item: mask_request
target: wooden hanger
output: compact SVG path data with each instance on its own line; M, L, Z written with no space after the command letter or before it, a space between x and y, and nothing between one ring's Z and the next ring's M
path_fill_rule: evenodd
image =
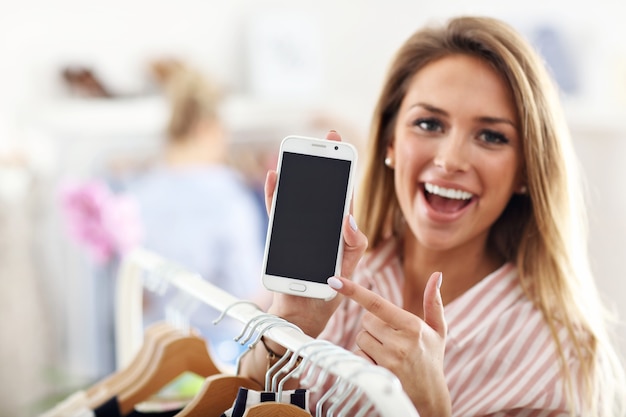
M230 409L237 397L240 388L247 388L251 390L260 391L268 388L253 379L236 375L217 375L207 378L200 391L191 402L186 405L175 417L220 417L224 411ZM289 359L289 355L285 355L267 371L266 380L280 366ZM247 350L238 358L237 362L241 361L242 356L251 352ZM269 384L268 380L265 384Z
M311 414L306 410L292 404L273 402L266 402L252 406L246 410L243 417L311 417Z
M95 409L107 400L121 392L127 387L132 385L147 368L158 348L159 344L169 336L180 333L180 331L167 322L158 322L145 329L144 338L141 348L135 355L128 365L122 369L115 372L92 386L86 391L86 395L89 401L89 407Z
M213 375L206 379L201 389L191 402L186 405L180 412L176 414L176 417L220 417L224 411L231 408L236 398L240 387L258 391L263 389L262 385L255 381L246 377L230 375Z
M149 363L140 379L131 387L118 394L118 401L120 410L123 416L130 413L136 404L147 399L184 372L191 372L206 378L221 372L215 364L208 351L205 340L193 333L192 335L177 335L169 338L160 345L153 360Z
M309 411L292 404L270 401L252 406L245 411L244 417L269 417L273 416L284 417L311 417ZM284 378L289 379L295 369L301 365L298 361L299 356L297 353L292 354L289 350L278 362L268 369L266 374L265 389L274 391L276 389L271 387L275 384L272 380L285 371L292 369ZM282 387L276 393L277 397L282 391ZM270 378L271 374L275 377ZM292 368L295 364L296 368Z

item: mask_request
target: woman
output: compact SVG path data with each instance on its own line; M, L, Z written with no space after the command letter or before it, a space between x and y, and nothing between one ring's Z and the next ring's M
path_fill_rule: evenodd
M125 190L137 200L140 209L144 238L141 243L144 247L178 263L189 270L199 273L204 279L238 297L262 300L265 296L258 275L261 265L263 245L263 216L253 191L244 178L228 161L228 135L219 115L222 99L220 90L201 72L181 62L164 60L156 62L153 69L165 92L170 106L170 113L167 125L167 139L158 162L154 166L127 182ZM237 334L235 327L217 328L210 322L220 314L212 309L202 308L195 312L192 321L209 339L220 360L231 363L240 351L229 351L233 336ZM164 319L167 307L177 300L175 291L169 291L164 295L156 296L150 293L144 315L145 324Z
M270 311L299 325L311 336L329 339L396 373L421 416L546 415L618 415L624 381L622 369L608 340L604 312L587 264L581 224L582 204L569 135L559 107L557 92L536 53L512 28L492 18L454 18L445 27L421 29L406 41L391 64L373 119L370 143L357 212L361 231L350 217L344 226L345 252L342 276L329 278L329 285L356 303L336 298L330 304L276 294ZM267 363L263 346L246 363L247 374L257 376ZM269 198L275 186L275 173L269 173L267 184ZM266 349L280 353L280 346L266 339ZM368 238L370 248L361 262L357 263Z

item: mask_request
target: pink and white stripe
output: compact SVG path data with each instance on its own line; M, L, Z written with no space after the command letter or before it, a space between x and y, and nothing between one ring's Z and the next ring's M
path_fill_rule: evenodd
M519 282L517 270L514 265L508 263L486 277L460 297L447 304L445 309L448 331L444 369L452 400L453 416L570 416L555 343L541 313L524 294ZM364 258L359 265L352 279L398 305L402 305L402 290L404 279L395 241L390 240ZM356 303L346 300L333 317L320 337L349 349L356 349L355 337L361 329L362 310ZM567 353L572 347L564 330L558 335ZM573 362L573 370L578 369Z

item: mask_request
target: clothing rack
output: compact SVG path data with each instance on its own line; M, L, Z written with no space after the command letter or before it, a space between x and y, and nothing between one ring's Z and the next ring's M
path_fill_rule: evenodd
M158 290L159 286L171 285L220 311L244 324L248 324L255 320L262 325L261 317L268 315L252 304L237 299L230 294L202 279L200 275L189 271L176 264L142 248L137 248L124 257L119 271L117 286L116 331L118 366L122 367L129 362L133 355L141 347L143 334L142 303L144 285L151 290ZM355 360L335 361L321 360L320 356L328 358L327 354L314 356L315 350L306 349L315 340L294 327L278 326L260 325L260 331L292 352L298 352L304 361L309 357L311 362L323 370L336 376L339 380L348 382L363 393L381 416L393 416L420 417L402 387L398 379L389 371L381 367ZM357 359L362 359L345 350L343 354L350 355Z

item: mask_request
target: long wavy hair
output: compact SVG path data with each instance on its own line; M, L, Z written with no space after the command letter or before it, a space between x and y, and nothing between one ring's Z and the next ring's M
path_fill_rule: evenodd
M575 413L577 401L581 402L584 416L615 415L624 412L624 393L619 391L624 385L623 368L610 342L608 331L608 317L601 301L589 267L586 243L586 219L583 196L583 186L565 118L562 113L557 89L539 56L523 37L508 25L496 19L483 17L459 17L449 21L446 25L427 27L413 34L398 51L389 69L373 116L363 177L356 213L363 232L368 236L371 249L392 235L401 236L398 219L402 217L395 194L393 172L384 165L387 147L392 143L397 114L413 76L427 64L448 55L464 54L480 58L491 65L503 78L510 88L520 123L524 162L523 173L528 189L527 195L514 195L491 229L488 244L508 260L517 265L521 282L528 296L542 313L552 333L566 383L571 412ZM566 329L579 365L577 376L570 372L562 342L558 335L561 328ZM577 392L581 392L584 398L574 398Z

